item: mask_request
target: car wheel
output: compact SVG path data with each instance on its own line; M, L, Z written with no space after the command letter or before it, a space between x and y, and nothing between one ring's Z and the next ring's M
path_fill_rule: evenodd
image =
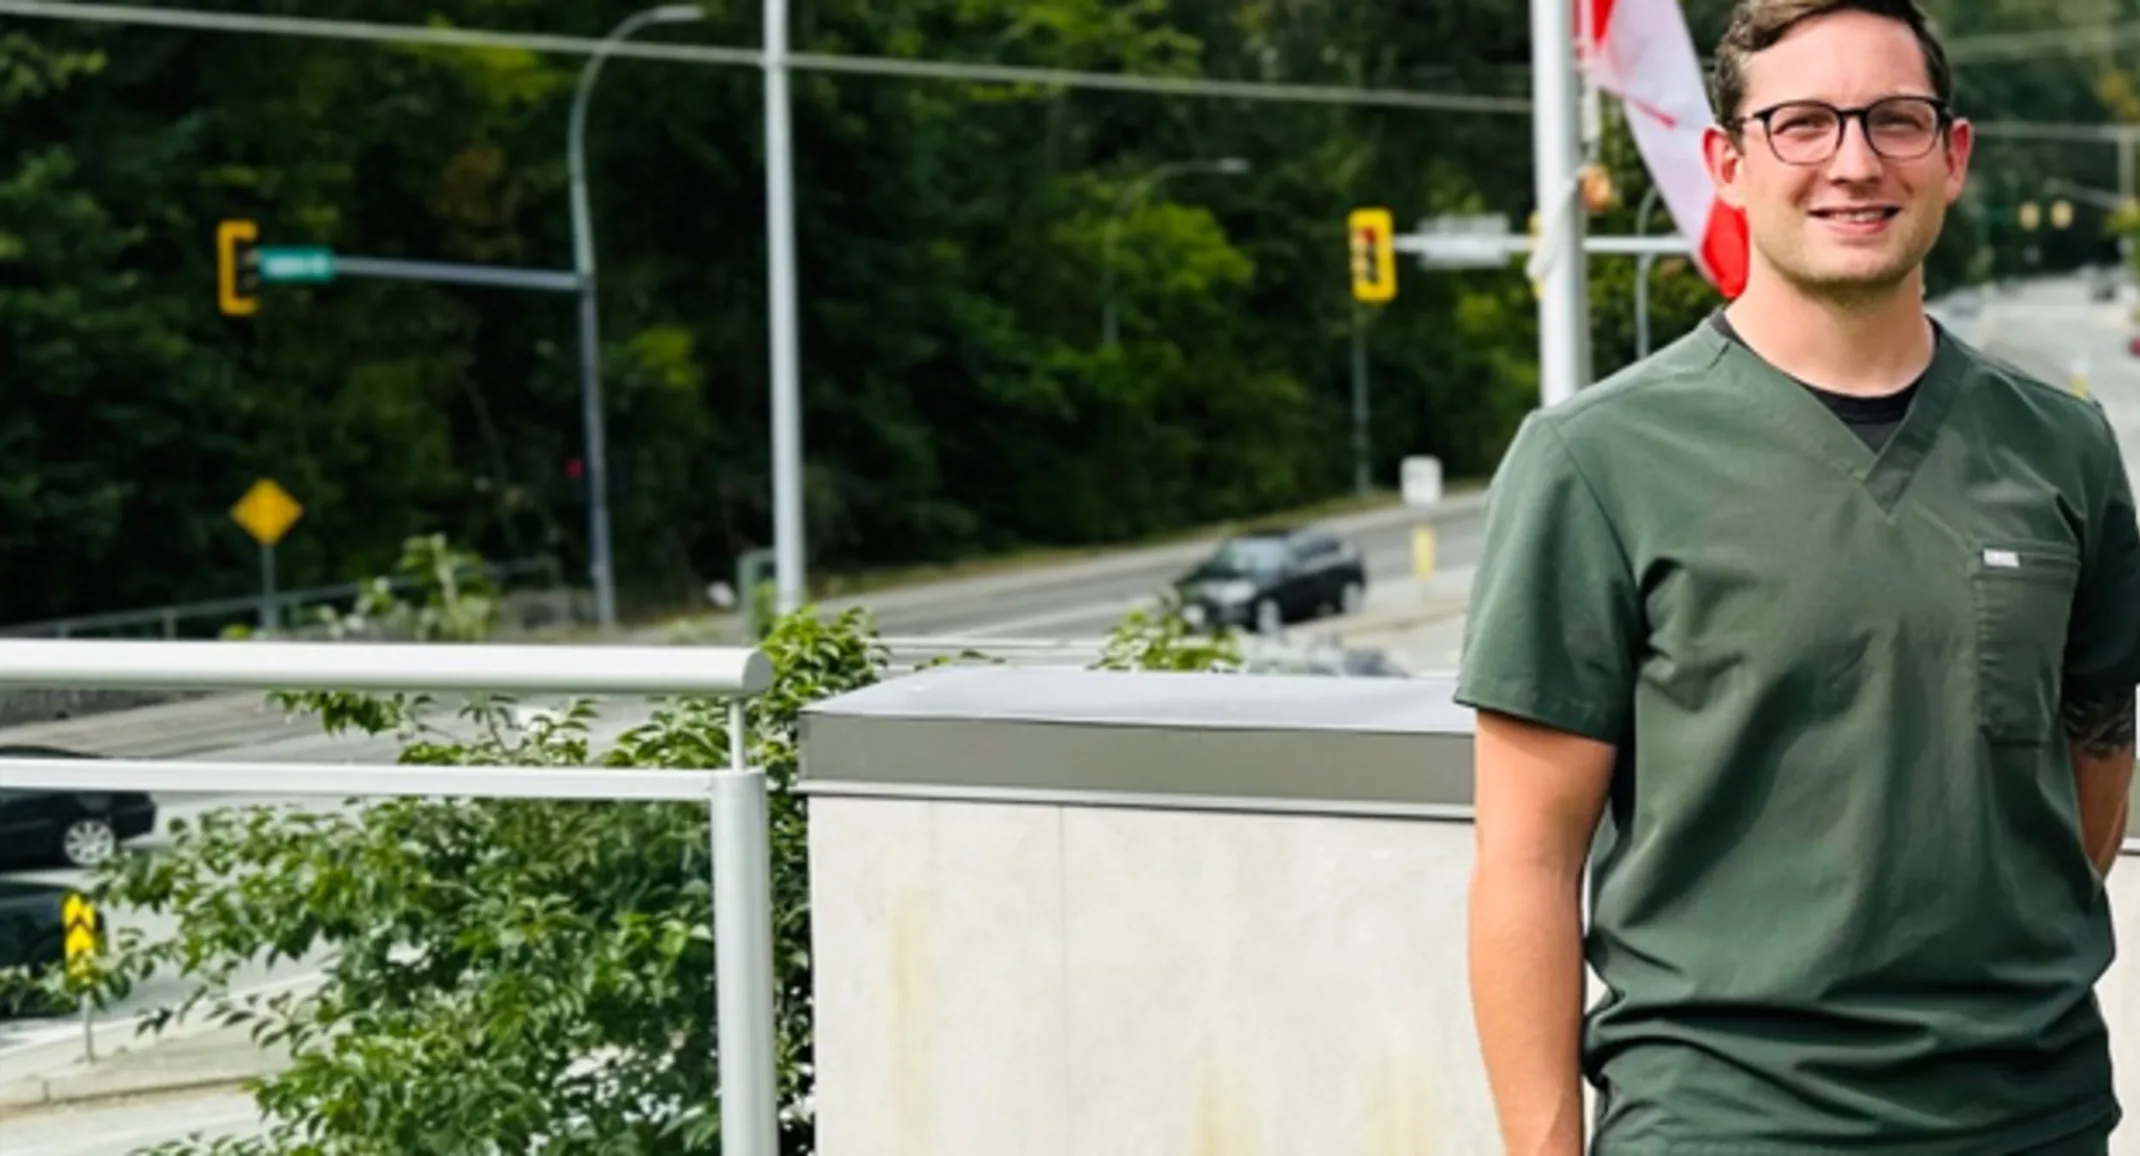
M1277 601L1267 598L1258 601L1254 609L1254 621L1257 632L1266 635L1277 635L1283 628L1283 616Z
M1356 580L1348 580L1342 589L1340 610L1342 614L1350 615L1357 614L1364 610L1366 594L1364 585Z
M74 820L61 833L60 848L63 858L72 866L85 868L95 866L110 858L118 850L118 839L110 821L100 817L89 817Z

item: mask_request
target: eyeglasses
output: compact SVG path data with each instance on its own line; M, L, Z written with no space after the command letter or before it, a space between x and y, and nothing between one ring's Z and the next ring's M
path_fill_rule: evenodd
M1909 160L1925 156L1939 144L1953 116L1947 105L1936 99L1917 96L1890 96L1863 107L1843 108L1822 101L1804 100L1779 103L1731 122L1730 128L1739 129L1749 122L1759 122L1775 156L1786 164L1813 165L1826 162L1838 152L1851 120L1858 121L1866 141L1876 154L1888 160Z

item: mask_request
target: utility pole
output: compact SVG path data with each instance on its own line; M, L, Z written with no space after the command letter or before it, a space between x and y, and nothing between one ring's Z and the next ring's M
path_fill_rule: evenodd
M1548 408L1567 400L1588 381L1590 364L1585 223L1578 193L1580 151L1574 28L1565 0L1530 0L1532 56L1535 190L1541 225L1542 271L1537 274L1541 404Z
M765 0L763 11L764 126L771 379L773 523L777 613L788 614L801 607L805 594L805 569L801 409L799 378L799 348L789 85L788 0Z

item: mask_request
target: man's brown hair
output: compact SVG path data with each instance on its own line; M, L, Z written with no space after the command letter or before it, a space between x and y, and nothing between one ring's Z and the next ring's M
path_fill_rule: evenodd
M1718 121L1730 127L1743 113L1746 62L1752 56L1773 46L1797 26L1809 20L1837 12L1860 12L1901 22L1912 30L1921 50L1934 95L1943 102L1952 102L1954 83L1951 65L1928 17L1913 0L1739 0L1714 55L1710 85Z

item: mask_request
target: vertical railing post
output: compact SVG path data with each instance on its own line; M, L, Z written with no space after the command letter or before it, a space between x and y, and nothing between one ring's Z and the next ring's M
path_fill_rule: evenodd
M713 776L710 822L717 1001L717 1036L722 1156L776 1156L778 1150L776 1062L768 793L763 769L748 765L745 701L735 698L729 704L730 768Z

